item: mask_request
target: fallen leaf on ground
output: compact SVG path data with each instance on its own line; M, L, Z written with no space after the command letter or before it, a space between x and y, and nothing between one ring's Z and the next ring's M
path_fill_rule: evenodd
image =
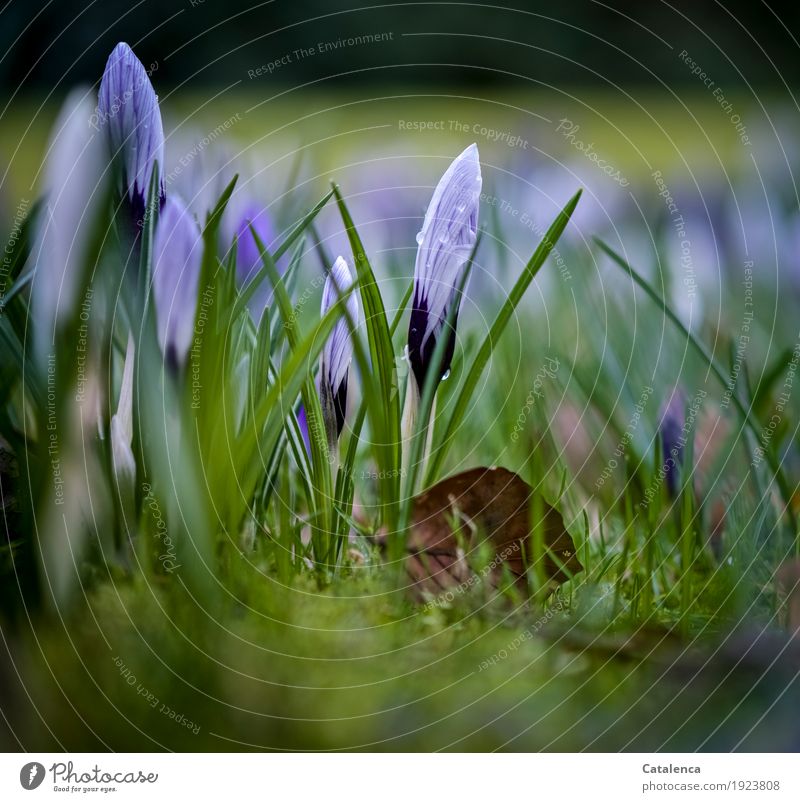
M479 577L497 584L506 567L521 590L526 588L526 569L533 570L533 545L530 501L535 491L516 474L502 468L477 468L443 480L414 498L407 545L407 570L417 596L438 595L463 585L466 591ZM557 510L542 500L538 503L542 517L544 552L542 559L542 572L547 582L562 583L583 568L575 554L575 546ZM484 544L488 544L493 556L476 574L471 565Z

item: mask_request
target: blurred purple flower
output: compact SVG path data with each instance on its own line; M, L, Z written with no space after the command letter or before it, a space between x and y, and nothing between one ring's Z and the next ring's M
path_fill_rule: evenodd
M675 388L671 394L669 399L662 407L659 413L659 435L662 447L664 476L669 496L674 499L678 494L684 455L685 439L684 431L686 408L686 396L679 388Z
M135 222L143 221L151 178L156 160L161 173L160 190L162 205L165 196L164 169L164 136L158 100L144 67L127 44L121 41L113 50L107 61L99 92L97 109L93 118L93 125L105 128L113 158L120 164L118 190L130 201Z
M356 293L351 292L345 303L346 312L336 323L322 351L319 380L319 389L324 423L331 447L335 445L343 428L346 410L348 375L349 368L352 357L352 347L350 325L358 326L359 307ZM326 279L322 295L321 314L325 315L354 284L353 278L344 259L339 255Z
M452 306L456 304L456 316L460 298L456 295L465 264L476 241L478 209L482 183L477 145L472 144L453 161L438 183L426 213L422 229L417 236L418 248L415 267L413 305L408 332L408 356L419 393L423 387L437 341ZM455 346L455 324L453 330L447 333L448 341L441 369L442 377L449 369Z
M187 357L194 331L203 244L199 226L181 200L176 195L170 195L159 217L155 236L154 251L153 286L159 342L168 365L176 370L182 367Z
M37 224L36 243L33 253L36 270L32 288L32 304L36 317L36 338L43 349L52 350L57 325L74 314L87 264L92 229L106 195L102 137L89 125L93 109L88 89L76 89L67 98L54 126L47 152L44 173L44 188L45 202Z
M262 266L261 256L251 230L251 226L266 249L271 249L276 237L276 230L269 214L262 206L250 201L237 216L231 218L235 221L229 234L227 245L231 245L235 236L237 241L236 267L237 283L241 290L256 276ZM258 287L248 303L251 315L257 325L262 315L272 296L272 290L269 280L265 279ZM285 259L276 265L281 273L285 266Z

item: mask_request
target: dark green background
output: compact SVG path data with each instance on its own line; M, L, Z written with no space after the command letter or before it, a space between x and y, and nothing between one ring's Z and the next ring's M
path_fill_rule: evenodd
M181 83L224 85L246 77L247 70L318 41L385 31L394 33L393 41L379 46L350 48L294 63L269 78L273 83L293 85L322 78L337 85L370 82L389 84L507 84L532 79L549 83L623 85L691 84L693 78L676 56L685 47L719 82L781 87L797 85L800 3L767 4L759 2L616 2L519 2L491 4L409 2L364 10L358 3L335 0L193 0L68 0L11 0L0 13L0 85L8 93L21 86L40 89L97 81L110 48L119 40L128 40L145 63L159 62L159 85L172 87ZM406 37L408 33L449 34Z

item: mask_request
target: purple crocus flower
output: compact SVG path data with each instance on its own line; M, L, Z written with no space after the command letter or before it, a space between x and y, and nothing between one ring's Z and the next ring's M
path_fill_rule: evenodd
M344 304L347 311L336 323L322 351L319 379L319 391L324 422L330 445L333 451L341 433L345 418L349 367L352 357L352 343L350 337L350 325L358 326L359 307L357 295L352 291ZM354 280L344 259L339 255L326 279L322 295L321 314L325 315L354 284Z
M168 365L174 370L179 370L184 364L190 348L194 331L203 244L199 226L182 201L175 195L171 194L165 203L157 224L154 247L153 290L159 342Z
M680 389L676 388L668 400L662 407L659 414L659 434L664 459L663 470L668 493L671 498L675 498L678 492L686 439L684 431L685 426L686 396Z
M477 145L472 144L453 161L438 183L426 213L422 229L417 236L418 247L414 276L414 296L408 336L408 356L416 385L417 394L421 392L437 342L453 305L459 307L458 287L467 260L476 241L478 209L482 183ZM448 342L441 367L441 376L445 375L449 369L455 346L454 328L446 334Z
M37 226L37 238L33 256L36 270L32 287L32 303L37 323L35 333L38 346L47 351L52 350L57 327L74 314L87 265L91 233L102 203L106 198L106 183L103 171L104 149L101 136L89 125L93 108L88 89L76 89L68 96L56 121L47 152L44 173L45 202Z
M107 61L99 92L98 104L92 123L106 130L112 156L119 164L118 191L130 202L134 219L139 225L143 219L155 161L161 170L160 189L162 204L165 196L164 172L164 136L158 100L144 67L127 44L121 41L113 50Z

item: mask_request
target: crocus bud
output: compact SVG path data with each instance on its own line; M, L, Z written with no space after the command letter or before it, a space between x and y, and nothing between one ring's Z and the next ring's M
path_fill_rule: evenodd
M102 205L106 198L106 183L104 179L105 151L102 138L89 124L93 109L88 89L76 89L66 99L52 132L46 158L44 178L44 205L37 225L36 244L33 250L35 272L32 288L32 307L36 322L35 336L42 352L52 350L59 325L75 314L80 290L86 275L91 266L87 264L92 232Z
M662 447L663 457L663 469L667 490L670 497L674 499L678 492L686 439L684 432L686 407L686 397L680 389L676 388L662 407L659 414L659 435Z
M319 380L319 389L323 418L329 443L334 448L343 427L345 417L349 366L352 358L352 346L348 317L354 326L358 325L359 308L357 295L352 291L344 304L347 311L336 323L322 351ZM321 308L321 314L325 315L329 310L355 283L344 259L338 256L324 284Z
M122 197L127 197L131 205L134 221L140 225L144 216L151 179L156 160L161 171L160 192L162 203L165 196L164 172L164 140L162 122L157 97L144 67L127 44L123 42L115 47L107 61L99 92L97 109L92 121L96 126L105 129L112 157L119 165L118 189Z
M133 523L135 516L135 491L136 469L135 460L132 449L133 435L133 372L135 351L133 339L129 334L117 411L111 418L110 433L112 464L124 524L129 530Z
M184 364L191 345L195 323L199 280L201 269L203 242L198 224L181 200L176 196L171 194L165 203L157 224L154 247L153 289L159 342L168 365L174 370L180 370Z
M477 145L472 144L453 161L437 185L425 216L423 226L417 237L418 247L415 267L413 305L408 332L408 355L418 391L422 390L437 342L453 305L458 309L459 304L458 289L466 263L476 240L478 211L482 182ZM454 327L444 335L448 340L440 370L442 377L448 372L455 347Z

